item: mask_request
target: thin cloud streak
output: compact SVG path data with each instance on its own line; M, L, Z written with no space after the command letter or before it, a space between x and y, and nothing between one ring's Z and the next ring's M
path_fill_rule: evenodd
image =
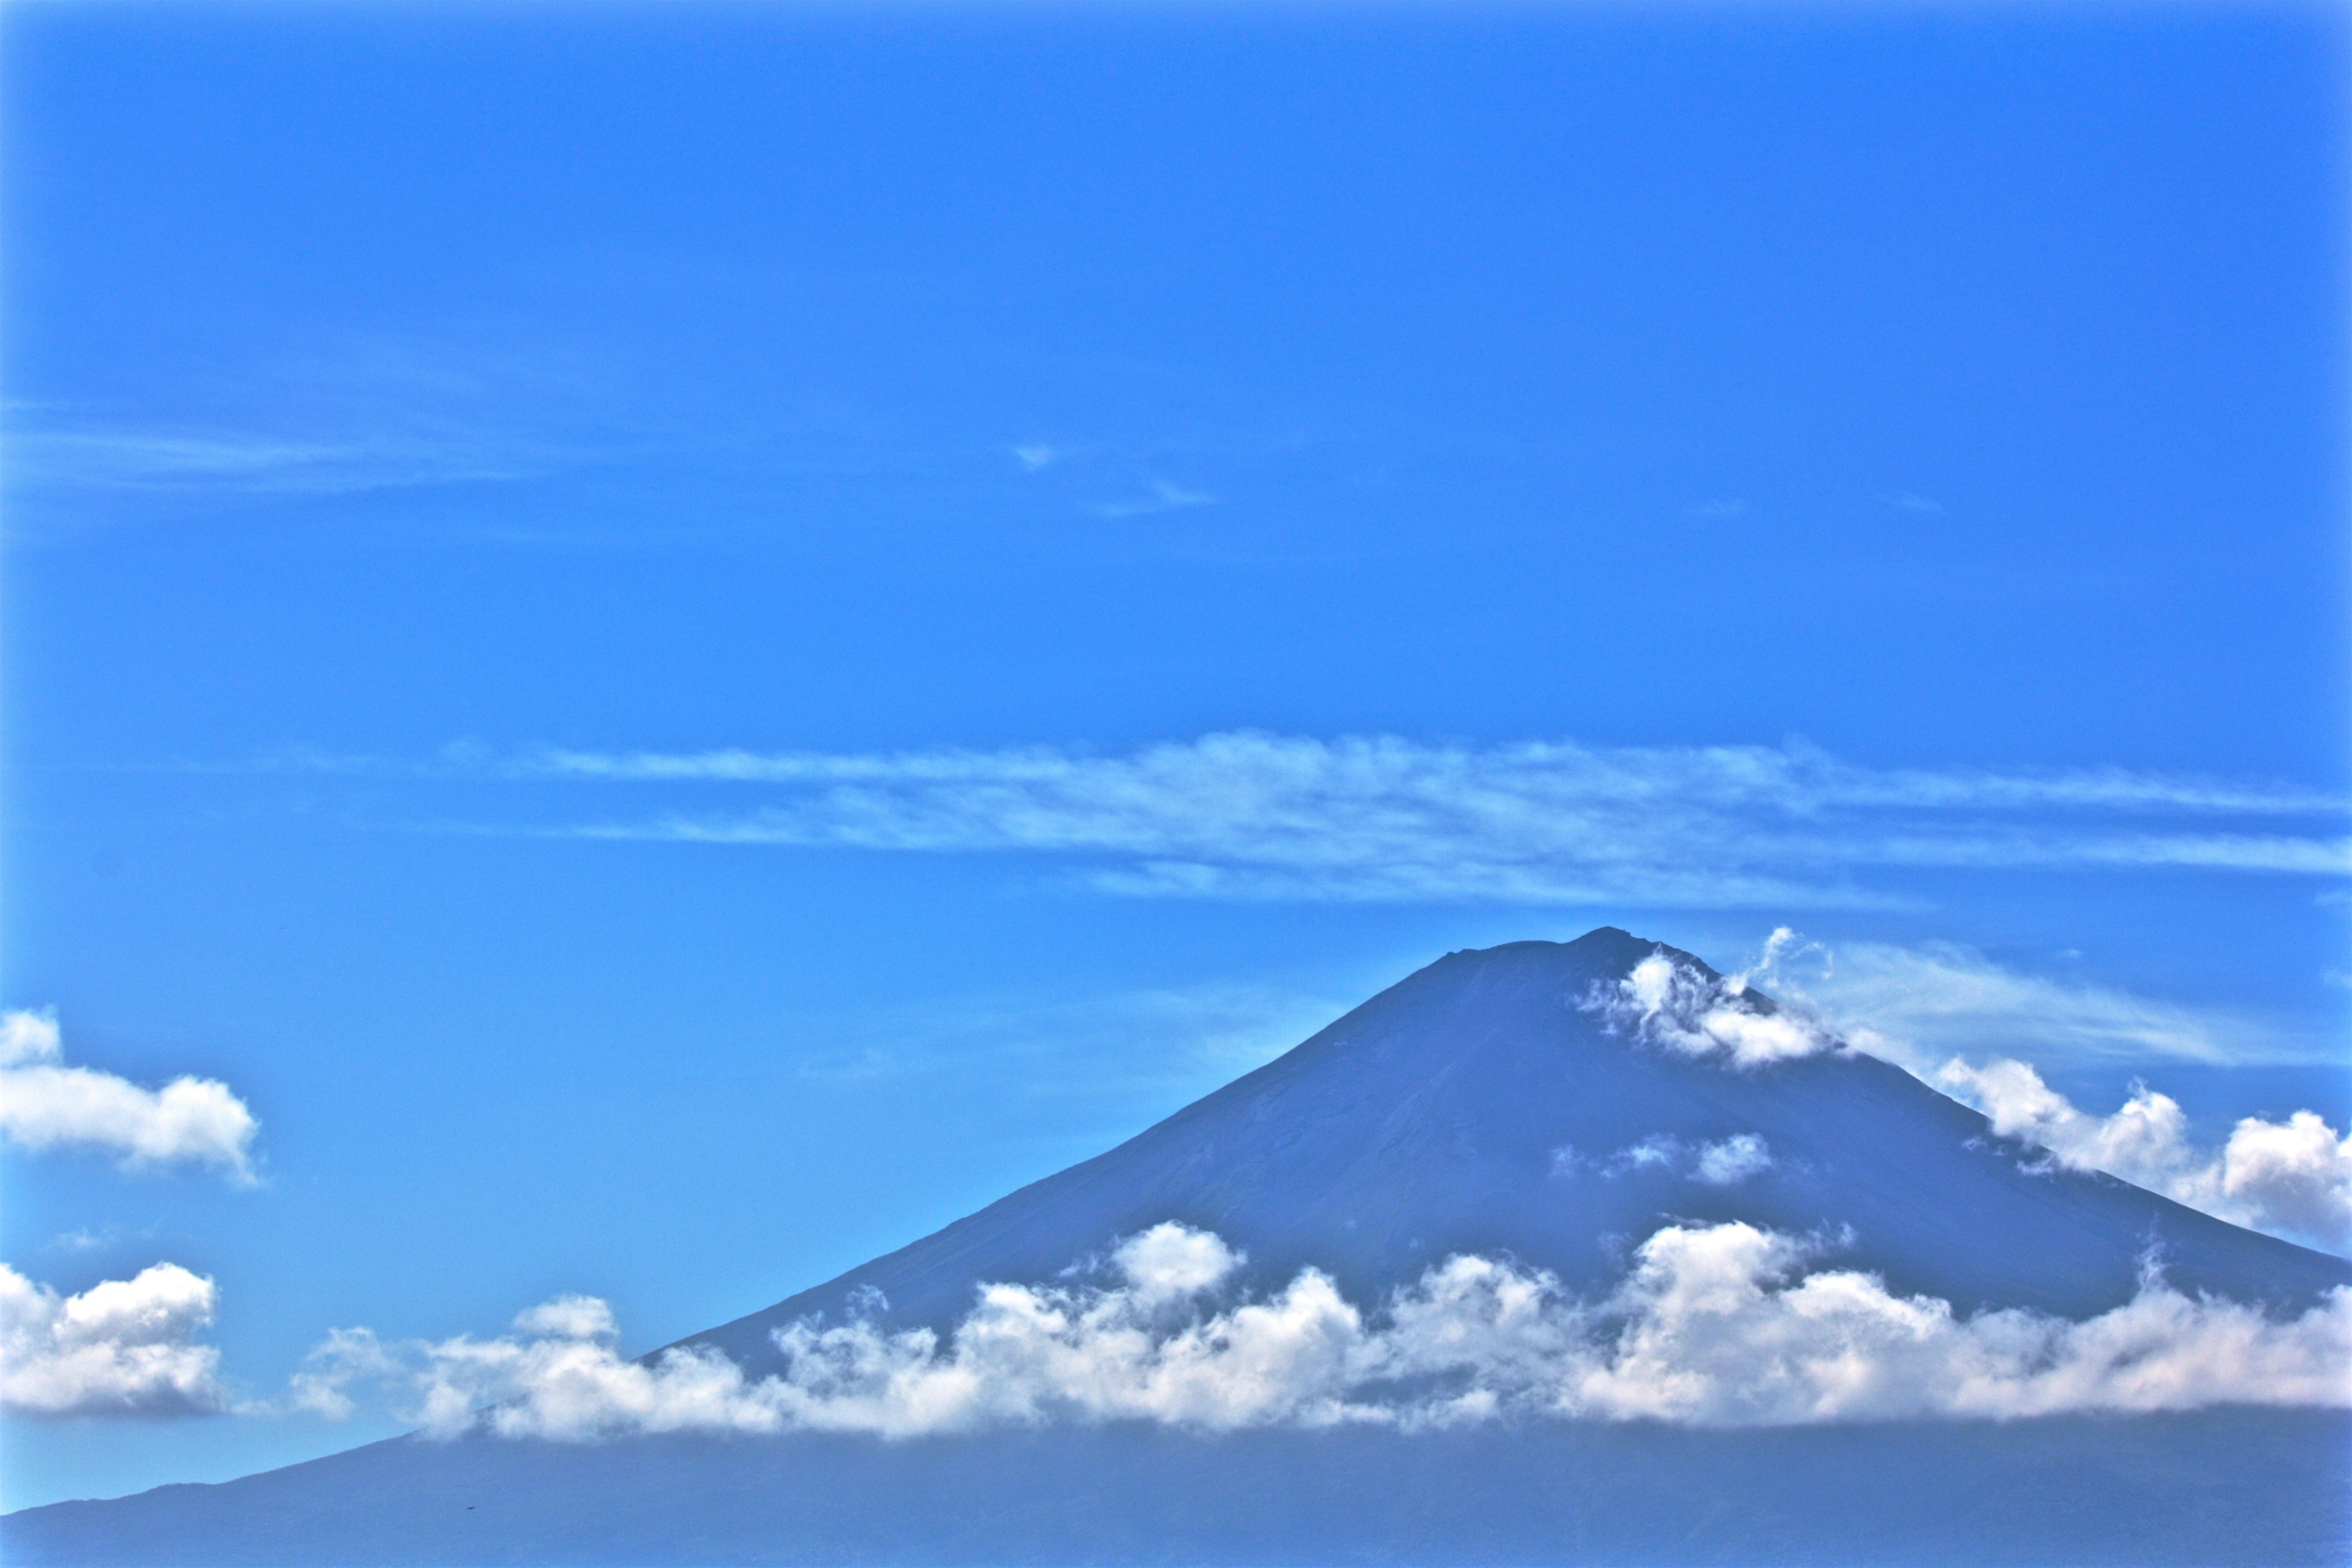
M2001 964L1972 948L1943 941L1911 946L1861 942L1829 944L1808 942L1783 927L1771 935L1759 960L1739 977L1805 1013L1855 1047L1930 1078L1952 1057L2031 1053L2037 1060L2071 1067L2098 1063L2142 1063L2152 1058L2210 1064L2300 1061L2334 1056L2326 1044L2302 1040L2284 1026L2223 1010L2190 1007L2084 979L2038 974Z
M1473 749L1376 737L1328 741L1242 731L1108 756L1059 748L861 753L714 752L620 753L554 749L501 757L454 752L436 767L448 775L678 786L758 786L768 798L748 809L698 807L532 829L568 837L943 853L1030 853L1092 858L1079 879L1098 890L1129 896L1353 901L1618 902L1697 907L1886 907L1908 901L1857 879L1867 868L2195 870L2331 877L2352 873L2352 842L2339 831L2352 803L2312 789L2105 769L2016 772L1861 768L1799 741L1777 747L1598 748L1553 742Z

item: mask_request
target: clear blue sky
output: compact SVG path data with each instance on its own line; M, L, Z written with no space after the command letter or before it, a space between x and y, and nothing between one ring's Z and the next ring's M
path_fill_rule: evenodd
M608 1297L636 1350L764 1305L1130 1133L1447 949L1622 924L1734 968L1783 923L1842 955L1821 1000L1950 1049L2021 1056L2101 1112L2144 1075L2218 1137L2235 1115L2317 1108L2343 1130L2347 1013L2347 24L2315 7L240 6L31 4L0 20L5 399L4 1005L56 1009L65 1059L152 1086L187 1072L225 1081L259 1120L252 1186L185 1164L127 1173L100 1150L1 1152L0 1260L68 1294L167 1259L216 1280L222 1375L265 1405L331 1327L484 1334L558 1290ZM258 1411L171 1421L9 1421L5 1504L237 1473L396 1429Z

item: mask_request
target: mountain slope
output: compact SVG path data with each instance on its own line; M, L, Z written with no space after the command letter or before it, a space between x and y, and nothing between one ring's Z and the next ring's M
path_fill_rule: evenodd
M771 1330L814 1312L840 1313L853 1291L879 1289L895 1321L946 1325L966 1308L981 1280L1042 1280L1163 1219L1207 1228L1247 1250L1262 1286L1316 1264L1356 1300L1373 1300L1449 1253L1509 1253L1591 1292L1622 1271L1622 1247L1674 1216L1852 1237L1833 1257L1883 1273L1893 1290L1945 1297L1961 1310L2021 1305L2078 1320L2129 1300L2151 1249L2180 1288L2297 1309L2352 1276L2352 1264L2221 1222L2103 1174L2040 1169L2031 1152L1993 1137L1986 1120L1885 1062L1840 1051L1742 1069L1646 1046L1590 1005L1655 952L1715 981L1721 977L1692 955L1605 927L1570 943L1528 942L1449 954L1372 998L1288 1053L1098 1157L1032 1184L941 1231L782 1302L695 1337L756 1368L775 1363ZM1728 1186L1696 1180L1686 1161L1636 1163L1624 1152L1666 1138L1687 1150L1744 1135L1762 1139L1771 1168Z

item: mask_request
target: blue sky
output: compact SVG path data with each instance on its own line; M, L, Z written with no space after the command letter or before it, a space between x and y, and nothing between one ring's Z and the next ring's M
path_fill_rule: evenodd
M2349 1118L2345 23L2322 7L240 7L27 4L5 25L5 945L0 1005L56 1012L63 1059L146 1085L218 1079L259 1123L241 1158L122 1161L106 1145L1 1150L0 1261L68 1296L166 1260L213 1280L226 1414L173 1420L14 1417L0 1431L5 1506L240 1472L399 1429L396 1413L288 1414L282 1390L331 1328L483 1334L558 1291L607 1298L637 1350L766 1304L1132 1132L1446 950L1619 923L1738 967L1781 925L1817 943L1786 974L1829 1016L1935 1058L2017 1057L2100 1114L2146 1078L2216 1143L2238 1116Z

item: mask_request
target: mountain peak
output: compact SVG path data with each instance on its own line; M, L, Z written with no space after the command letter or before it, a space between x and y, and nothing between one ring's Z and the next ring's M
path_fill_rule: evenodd
M2053 1170L1993 1135L1986 1120L1890 1064L1843 1049L1712 1055L1672 1010L1695 1002L1710 1027L1750 1028L1780 1010L1752 987L1730 994L1717 972L1681 950L1606 925L1569 942L1524 941L1449 953L1370 999L1293 1049L1097 1157L1032 1184L936 1234L766 1310L696 1337L758 1372L777 1363L772 1330L881 1293L893 1322L948 1328L969 1308L980 1283L1044 1281L1164 1221L1213 1232L1247 1254L1246 1286L1271 1287L1312 1265L1358 1300L1376 1300L1450 1254L1512 1255L1580 1290L1602 1290L1622 1269L1626 1247L1673 1221L1741 1222L1790 1235L1851 1237L1837 1260L1880 1274L1892 1290L1945 1298L1961 1310L2020 1305L2078 1319L2121 1304L2136 1292L2152 1241L2182 1288L2293 1305L2352 1279L2352 1265L2218 1221L2104 1175Z

